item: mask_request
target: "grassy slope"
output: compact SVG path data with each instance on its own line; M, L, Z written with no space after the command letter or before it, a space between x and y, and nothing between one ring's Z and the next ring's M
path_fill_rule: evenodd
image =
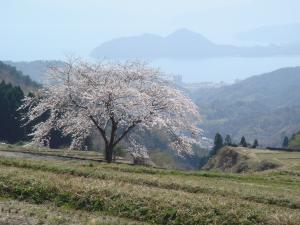
M50 202L55 205L88 212L96 212L100 211L105 214L158 224L300 224L300 166L284 167L280 169L262 173L234 174L199 171L200 172L189 172L142 167L138 167L124 164L111 164L83 161L76 161L46 160L23 159L1 156L0 161L0 195L10 198L29 201L33 203L43 204ZM266 157L265 153L259 157Z
M26 202L22 202L5 198L0 198L0 224L3 225L65 225L76 225L80 224L95 225L117 225L124 224L133 225L146 224L135 221L104 215L98 212L88 212L66 208L61 207L57 207L52 204L47 204L39 205L33 204Z
M293 135L293 136L290 141L289 143L289 147L292 148L296 149L300 149L300 132L296 133L298 134Z
M212 157L204 168L208 170L214 170L228 172L240 172L238 173L247 172L262 171L266 170L275 169L279 171L286 170L293 171L299 169L300 161L300 152L270 151L272 150L258 149L254 149L238 147L232 147L226 146L218 151L218 153L213 157Z
M280 165L279 170L284 170L295 171L300 169L300 152L289 152L279 151L261 150L256 150L254 151L257 157L262 160L266 160L273 161L279 164Z

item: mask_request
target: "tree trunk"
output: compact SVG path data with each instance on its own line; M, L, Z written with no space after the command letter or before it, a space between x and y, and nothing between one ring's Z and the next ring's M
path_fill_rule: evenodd
M113 159L113 147L109 146L108 145L105 149L105 160L109 163L111 163Z

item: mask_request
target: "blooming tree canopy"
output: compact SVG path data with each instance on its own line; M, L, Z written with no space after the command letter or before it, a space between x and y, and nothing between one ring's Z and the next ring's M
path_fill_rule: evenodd
M169 133L172 147L179 155L184 152L191 153L191 146L202 131L198 127L200 116L196 105L180 91L175 88L170 82L163 78L162 74L159 70L148 67L145 63L138 61L128 61L124 63L119 62L115 63L108 62L92 63L79 60L66 63L64 67L51 68L51 81L40 90L35 97L26 97L21 108L28 109L24 116L30 121L35 120L46 112L50 114L47 120L36 125L32 134L34 143L40 145L49 142L49 133L51 129L57 129L62 131L64 135L70 135L72 139L71 149L81 149L86 139L94 129L98 130L104 142L106 160L111 163L114 147L122 140L126 141L129 145L128 149L133 157L147 157L147 151L145 147L136 141L134 134L142 130L157 128L162 128Z

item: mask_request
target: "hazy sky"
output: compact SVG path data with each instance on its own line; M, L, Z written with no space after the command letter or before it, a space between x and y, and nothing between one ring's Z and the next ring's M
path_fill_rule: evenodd
M232 37L239 32L265 25L272 25L294 23L300 22L300 0L294 0L175 0L59 0L0 0L0 32L1 36L0 47L0 60L18 60L51 59L63 58L65 54L73 53L83 56L87 56L91 50L102 42L116 37L134 35L144 33L154 33L164 35L183 27L199 32L213 41L227 43L233 41Z

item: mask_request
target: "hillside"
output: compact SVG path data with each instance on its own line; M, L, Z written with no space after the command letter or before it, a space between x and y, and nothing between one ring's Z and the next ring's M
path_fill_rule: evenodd
M294 170L299 168L300 162L300 152L270 151L272 150L258 149L254 149L238 147L233 147L225 146L217 152L217 154L210 159L203 169L208 170L212 170L226 172L242 173L243 172L253 172L269 170Z
M45 81L45 79L48 69L52 66L56 66L63 65L63 63L62 61L54 60L38 60L34 61L25 62L19 61L20 62L11 61L5 61L5 63L12 66L17 68L17 70L22 71L23 74L25 74L29 75L31 79L37 82L41 83Z
M289 148L296 149L300 149L300 132L296 133L292 136L292 137L289 142Z
M20 153L24 148L8 145L2 145L0 149L0 198L0 203L3 209L0 213L0 220L13 221L17 224L25 224L28 220L35 224L85 224L89 225L102 224L183 224L187 225L202 224L237 224L241 225L256 224L279 224L296 225L300 223L300 194L299 167L287 170L273 171L258 173L233 174L217 172L200 171L196 172L160 169L156 168L135 166L123 163L110 164L93 161L62 158L65 153L69 155L73 152L63 152L60 157L50 158L46 156L38 158L29 154L31 148L27 148L28 154ZM80 157L85 157L83 151ZM40 149L40 155L44 151ZM87 157L92 154L88 153Z
M290 136L299 130L300 126L300 67L280 69L270 73L254 76L234 84L216 88L201 88L191 94L193 98L199 106L204 119L202 126L208 137L213 138L216 132L222 133L223 135L230 134L237 143L243 135L251 143L254 139L258 139L260 144L272 146L280 146L285 135Z
M6 64L0 61L0 81L4 80L6 83L10 83L15 86L20 86L25 93L32 92L36 90L36 89L40 87L40 85L32 80L31 79L29 76L25 76L22 72L18 71L16 68Z

